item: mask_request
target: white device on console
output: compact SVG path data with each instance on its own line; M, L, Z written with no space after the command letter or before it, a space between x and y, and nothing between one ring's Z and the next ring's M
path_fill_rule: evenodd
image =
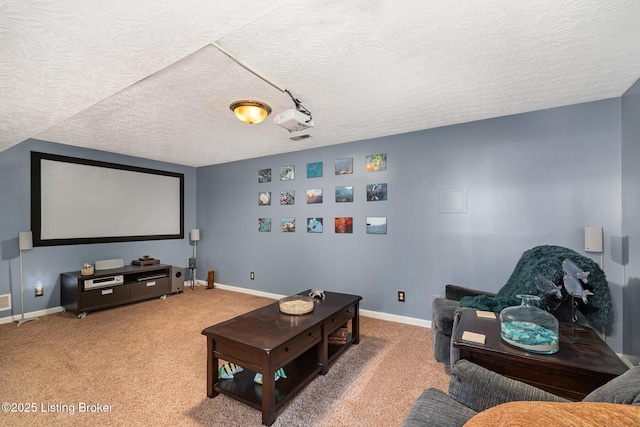
M124 265L124 260L122 259L112 259L110 260L106 260L96 261L95 264L95 270L101 270L118 268L122 268Z
M103 277L92 279L86 280L82 283L84 283L84 290L96 289L100 288L116 286L124 284L124 279L123 275L114 275L112 276Z
M296 109L291 109L277 115L274 119L274 123L286 129L290 132L300 131L314 126L313 120L310 114L307 114Z

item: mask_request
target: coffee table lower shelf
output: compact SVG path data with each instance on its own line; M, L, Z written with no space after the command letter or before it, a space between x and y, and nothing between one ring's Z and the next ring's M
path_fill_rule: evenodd
M278 379L275 384L275 398L276 410L285 403L316 376L320 373L322 366L317 359L317 348L313 347L305 353L285 366L283 368L287 377ZM258 410L262 410L262 385L255 382L254 379L256 372L250 369L245 369L242 372L235 374L233 379L221 379L214 385L215 391L226 395Z

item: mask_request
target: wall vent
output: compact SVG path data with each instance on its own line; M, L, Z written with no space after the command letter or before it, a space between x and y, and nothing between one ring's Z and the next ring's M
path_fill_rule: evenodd
M0 295L0 311L10 310L11 308L11 294L2 294L4 295Z

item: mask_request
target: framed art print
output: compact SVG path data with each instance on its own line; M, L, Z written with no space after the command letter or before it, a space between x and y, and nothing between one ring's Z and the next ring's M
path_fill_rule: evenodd
M281 232L295 232L296 223L295 222L295 218L281 218Z
M367 234L387 234L387 217L366 217L366 230Z
M307 232L310 233L322 233L323 231L323 218L319 218L315 217L316 218L307 218Z
M268 169L260 169L258 173L258 183L264 183L271 182L271 170L270 168Z
M387 183L381 183L379 184L368 184L366 187L366 195L367 201L380 201L387 200Z
M335 188L335 201L339 203L344 202L353 202L353 186L338 186L336 187Z
M259 218L258 223L258 231L261 232L271 232L271 218Z
M322 203L323 201L323 191L322 187L317 189L307 189L307 204L313 204Z
M386 152L381 154L374 154L366 156L365 163L365 170L368 172L383 171L387 171L387 163Z
M335 225L335 233L352 233L353 231L353 218L351 217L336 217L334 227Z
M281 191L280 198L280 205L294 205L295 203L295 190L287 190L285 191Z
M308 163L307 166L307 178L311 178L322 177L323 175L323 162L316 162L312 163Z
M335 162L335 175L353 174L353 158L344 158L342 159L336 159Z
M293 165L288 165L290 166L285 166L281 167L280 172L280 179L281 181L292 180L295 178L295 166Z
M258 199L258 205L261 206L267 206L271 205L271 192L259 192Z

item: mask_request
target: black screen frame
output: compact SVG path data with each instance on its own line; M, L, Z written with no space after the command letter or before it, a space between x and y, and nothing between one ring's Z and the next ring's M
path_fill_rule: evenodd
M157 240L184 239L184 174L147 168L100 161L31 151L31 229L33 237L33 246L47 246L70 245L102 243L143 241ZM106 168L161 176L179 178L179 184L180 222L179 226L180 232L175 234L161 234L139 235L134 236L118 235L103 237L82 237L47 239L42 239L42 195L41 170L42 160L76 164L101 168Z

